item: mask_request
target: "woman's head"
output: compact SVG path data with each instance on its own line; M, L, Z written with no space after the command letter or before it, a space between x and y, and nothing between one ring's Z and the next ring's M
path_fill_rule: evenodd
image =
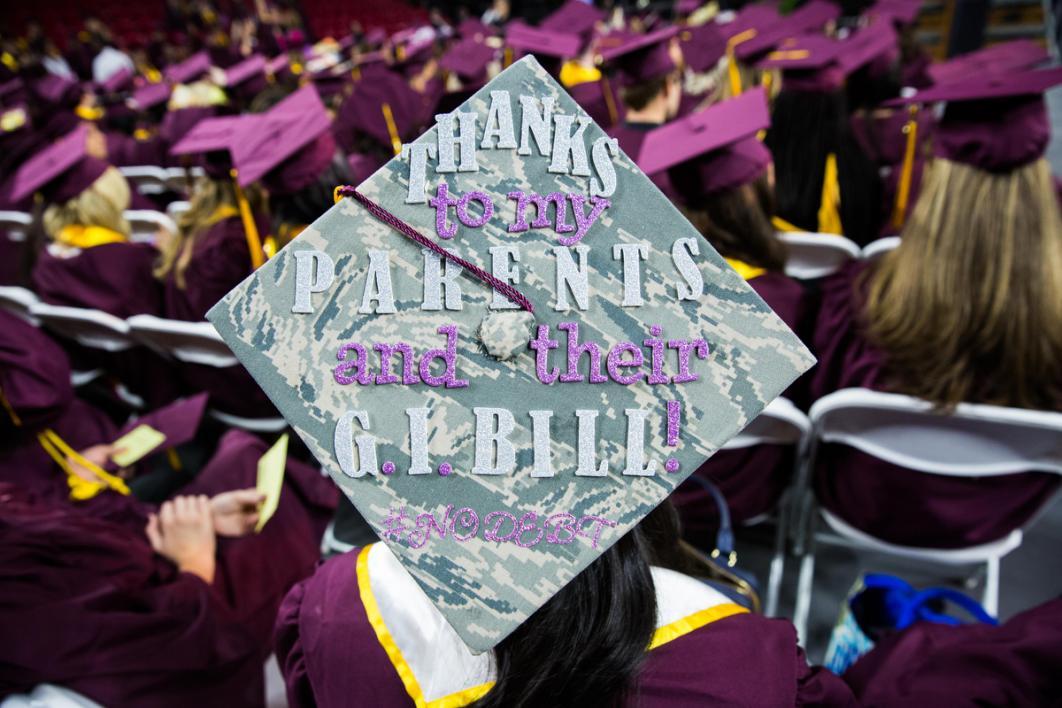
M129 208L131 195L128 183L119 170L113 167L107 167L89 187L65 202L49 206L44 212L43 221L46 234L54 239L63 228L70 226L90 226L103 227L127 236L131 233L129 225L122 213Z
M968 400L1023 407L1055 408L1062 399L1062 223L1050 168L1042 158L1007 172L994 173L938 157L930 166L917 203L903 231L901 246L883 258L870 279L866 312L869 335L886 353L898 389L947 407Z

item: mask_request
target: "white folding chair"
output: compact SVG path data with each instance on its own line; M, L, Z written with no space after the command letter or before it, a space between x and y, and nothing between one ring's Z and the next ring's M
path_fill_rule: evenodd
M811 427L808 417L788 399L780 397L773 401L736 436L726 443L721 449L734 450L764 444L791 445L796 448L795 460L798 467ZM791 495L787 493L779 503L774 553L771 560L764 613L768 616L774 616L777 612L778 602L784 569L785 544Z
M103 708L99 704L85 696L67 688L51 684L38 684L29 694L12 694L6 697L0 704L0 708Z
M1034 471L1062 474L1062 413L1036 411L979 404L959 404L953 412L946 414L935 411L929 402L908 396L860 389L845 389L819 399L809 411L812 430L804 467L798 484L808 491L806 508L808 535L803 547L794 622L801 638L805 640L814 576L814 545L816 541L887 554L908 559L948 565L983 563L987 570L982 604L992 616L998 613L1000 559L1022 543L1021 528L996 541L966 548L944 549L928 547L911 547L885 542L857 529L825 509L817 510L833 534L812 534L818 521L809 479L814 470L817 447L824 442L846 445L884 461L926 474L970 478L991 477ZM844 474L844 470L831 470L831 474Z
M888 236L876 240L866 245L862 250L862 259L868 261L874 261L882 256L898 247L901 240L899 236Z
M179 217L186 212L190 207L190 202L186 201L174 201L166 206L166 213L168 217L176 223Z
M146 165L142 166L126 166L117 168L139 193L146 196L162 194L167 191L167 172L164 168L157 166Z
M131 240L138 242L144 242L149 243L154 242L158 231L163 230L175 235L177 231L177 227L172 218L163 213L151 210L126 210L123 214L131 228Z
M14 286L0 286L0 308L13 313L36 327L40 323L31 313L31 307L40 301L33 292L25 288Z
M14 242L22 242L26 240L30 228L32 224L32 216L27 213L16 211L8 211L0 210L0 230L5 231L8 240Z
M161 354L185 363L220 368L227 368L240 364L210 322L189 322L163 319L150 315L137 315L128 319L127 324L134 339ZM208 414L227 425L255 432L278 432L288 427L283 417L250 418L211 408Z
M169 190L178 194L188 195L195 180L205 175L205 171L200 167L196 166L191 168L175 167L166 168L166 185Z
M837 271L848 261L861 258L860 247L845 237L831 234L800 232L779 232L777 237L788 246L789 255L786 265L786 274L796 279L813 279L827 276Z
M55 334L74 341L85 347L109 353L124 352L134 346L125 321L108 313L96 310L50 305L39 301L29 306L30 315ZM72 370L71 382L74 387L80 387L96 379L103 373L101 369ZM123 385L119 384L114 388L117 395L130 406L137 409L143 408L144 400L130 391Z

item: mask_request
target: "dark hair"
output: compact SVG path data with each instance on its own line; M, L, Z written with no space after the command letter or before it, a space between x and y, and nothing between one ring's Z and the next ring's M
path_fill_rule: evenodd
M473 708L526 708L542 706L612 707L622 705L633 688L655 630L657 606L650 565L658 565L681 570L686 561L680 548L678 515L668 500L664 502L546 603L494 649L498 678L490 691Z
M642 110L664 90L670 78L671 74L622 87L620 92L623 103L633 110Z
M750 183L706 195L700 194L683 195L683 212L693 225L720 254L774 272L783 272L788 254L785 245L776 235L770 219L775 210L773 193L766 173ZM686 170L696 170L691 161L668 170L672 185L695 185L700 182L695 174L685 174Z
M840 216L845 236L861 245L877 238L885 216L880 178L876 166L863 151L850 129L844 93L787 90L783 88L775 100L770 128L764 140L774 156L776 183L777 215L799 228L817 232L826 159L831 152L836 156L841 199Z
M341 155L337 154L329 165L313 183L292 194L270 195L269 202L274 234L279 234L281 225L296 226L304 226L313 222L334 205L334 187L351 183L350 171Z

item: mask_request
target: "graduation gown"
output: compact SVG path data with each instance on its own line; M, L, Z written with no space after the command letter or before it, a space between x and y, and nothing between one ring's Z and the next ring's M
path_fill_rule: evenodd
M926 474L887 463L849 447L829 444L820 446L814 480L818 501L850 524L887 542L924 547L951 548L982 544L999 539L1026 523L1053 496L1059 484L1057 475L1034 472L995 477L967 478ZM821 306L813 338L813 350L819 360L811 381L811 394L816 399L841 388L858 387L889 391L885 355L866 340L861 322L862 294L856 290L857 279L867 265L855 262L823 281ZM896 371L896 376L917 374Z
M140 243L121 242L104 244L84 249L65 252L61 249L50 247L40 253L31 275L33 289L42 300L51 304L100 310L123 319L138 314L158 315L162 309L161 289L152 272L158 253L152 245Z
M42 681L63 685L107 706L182 706L195 705L258 706L264 704L263 663L271 651L271 629L279 603L293 583L312 572L321 533L334 508L336 489L317 470L289 459L278 511L260 533L237 539L218 538L217 572L210 585L154 554L143 531L149 506L107 491L83 507L44 501L14 486L0 486L0 561L10 576L0 589L6 640L0 648L0 693L27 691ZM216 454L187 492L212 494L224 490L254 486L257 460L266 449L265 444L247 433L232 432L223 439Z
M879 641L876 647L850 668L843 677L864 706L1034 706L1055 705L1062 693L1062 675L1057 668L1062 665L1062 599L1056 599L1019 614L998 628L982 624L951 626L922 622Z
M712 482L719 488L727 502L733 524L739 524L773 510L790 482L795 463L793 446L755 445L744 448L718 451L694 473ZM804 338L807 330L808 304L804 289L798 282L782 273L764 272L750 278L747 282L795 333ZM718 525L718 509L712 497L700 486L692 482L686 482L677 489L671 498L681 516L684 536L692 544L703 549L714 543L713 534ZM799 380L784 394L799 405L803 397L804 384Z
M285 599L276 622L277 653L291 706L413 706L415 696L427 703L444 698L448 706L465 706L484 694L493 678L489 654L473 656L385 545L379 543L326 560L310 578L298 584ZM633 701L646 708L704 705L795 705L806 701L828 705L855 705L850 693L838 678L821 669L809 668L790 622L754 616L697 580L666 569L653 568L658 604L658 629L651 649L635 683Z

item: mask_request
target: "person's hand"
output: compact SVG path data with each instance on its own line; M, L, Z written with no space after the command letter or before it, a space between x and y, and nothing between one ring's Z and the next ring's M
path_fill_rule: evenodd
M253 488L225 492L214 496L210 501L213 521L213 528L218 535L230 537L237 537L246 535L253 532L258 521L260 507L266 496Z
M158 514L151 514L146 530L149 541L156 552L174 562L181 571L193 573L208 583L213 581L216 565L216 541L210 501L205 495L193 496L180 496L163 503Z
M85 141L85 152L90 156L102 160L106 160L108 156L106 138L102 131L94 124L89 123Z
M109 444L103 444L90 447L79 452L82 458L102 468L115 452L114 446ZM82 464L75 457L67 457L66 460L71 472L83 480L94 483L103 483L92 470Z

